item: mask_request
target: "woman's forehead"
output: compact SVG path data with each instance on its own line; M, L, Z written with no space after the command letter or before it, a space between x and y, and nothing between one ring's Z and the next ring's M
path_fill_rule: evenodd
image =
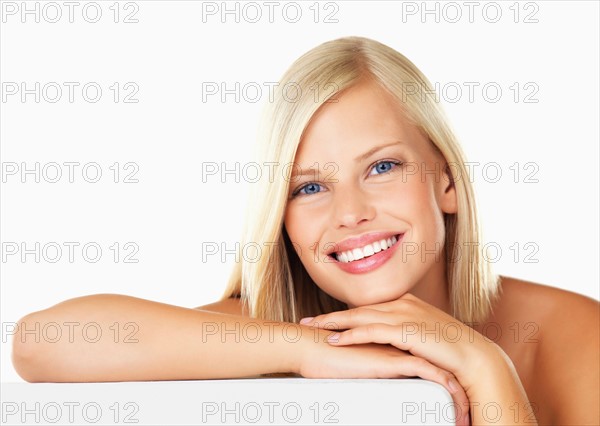
M376 85L352 87L346 91L334 102L324 104L313 117L309 123L300 142L296 155L296 161L318 157L341 157L355 158L379 146L399 141L407 148L417 148L413 145L422 143L423 135L406 117L399 102L391 95Z

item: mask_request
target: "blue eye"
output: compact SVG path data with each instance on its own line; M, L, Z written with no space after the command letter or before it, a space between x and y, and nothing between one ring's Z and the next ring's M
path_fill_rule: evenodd
M377 171L381 172L376 174L383 174L389 172L393 167L398 166L402 163L396 161L386 160L387 161L382 161L377 163L373 166L373 170L377 170Z
M372 166L372 170L376 170L379 171L375 175L388 173L395 168L403 164L402 162L390 160L385 160L377 163ZM317 189L322 186L315 182L310 182L297 189L291 194L290 198L294 198L299 195L310 195L318 193L322 191ZM370 175L374 175L372 172Z
M319 192L321 191L313 192L316 187L320 187L320 185L316 183L312 182L309 183L297 189L292 195L292 197L294 197L300 193L302 191L306 189L309 190L306 192L302 194L304 195L309 195L314 194Z

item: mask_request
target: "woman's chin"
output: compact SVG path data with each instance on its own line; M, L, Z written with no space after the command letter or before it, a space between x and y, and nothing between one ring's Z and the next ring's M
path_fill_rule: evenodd
M403 296L407 292L402 292L400 293L388 294L384 295L380 294L366 295L364 294L358 295L345 303L347 304L349 309L358 308L356 307L366 306L384 303L396 300Z

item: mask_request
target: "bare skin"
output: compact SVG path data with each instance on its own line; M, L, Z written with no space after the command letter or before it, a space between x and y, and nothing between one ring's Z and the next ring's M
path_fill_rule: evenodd
M598 407L600 382L598 367L600 360L600 342L598 328L600 321L600 307L597 301L575 293L556 288L507 277L502 277L503 293L495 305L493 314L485 323L472 327L499 345L513 362L534 410L539 425L600 425L600 414ZM243 315L239 299L229 299L195 308L235 315ZM582 368L589 370L582 373Z
M502 418L488 424L535 424L534 412L539 424L600 424L598 409L599 387L599 302L564 290L504 277L503 292L485 323L463 328L475 332L473 342L417 342L412 349L393 347L406 316L439 324L452 322L443 262L432 261L390 262L371 272L370 279L345 273L331 262L313 262L323 244L370 231L404 231L404 240L442 247L444 232L443 214L457 213L454 191L447 180L401 174L397 168L375 169L373 161L392 158L425 166L430 171L443 160L420 133L406 121L396 104L375 86L356 86L316 114L306 133L295 160L303 165L338 163L337 182L320 182L287 203L285 225L289 236L302 250L301 260L317 284L328 293L349 305L348 311L327 314L352 325L339 328L343 337L334 345L323 340L332 332L297 324L277 325L299 327L303 338L295 344L281 338L281 332L268 339L270 326L266 321L248 318L236 298L190 309L120 295L96 295L73 299L24 317L21 329L32 329L33 323L95 322L111 337L111 325L135 323L139 328L136 344L115 344L109 338L93 345L85 341L35 342L25 333L16 333L13 343L13 362L18 373L29 382L172 380L249 377L264 373L291 372L307 377L401 378L418 376L447 386L453 376L460 381L459 390L451 391L454 400L474 403L497 402L504 410ZM218 326L230 330L250 324L263 331L259 342L212 334L207 326ZM376 151L361 160L354 160L374 146L399 139L403 144ZM297 191L315 178L309 175L290 189ZM474 424L487 424L481 412L471 414ZM467 411L458 424L467 424L469 417Z
M541 423L576 424L599 423L598 413L591 409L598 402L598 302L545 286L505 279L505 293L486 323L472 325L476 332L469 339L427 338L426 327L418 328L419 338L406 338L403 327L416 321L429 326L452 326L469 333L451 317L445 263L437 259L445 243L444 215L458 214L457 191L446 171L446 160L414 123L409 120L401 104L373 80L367 78L334 96L334 101L323 105L313 116L303 135L295 160L302 171L314 165L336 164L333 180L326 172L298 175L301 179L291 181L284 225L304 266L317 285L328 294L348 304L350 311L316 316L307 324L334 322L343 330L336 345L340 346L371 342L388 343L454 375L468 396L473 424L535 424L534 412ZM406 257L394 254L392 260L366 273L348 272L325 257L327 245L374 232L403 235L401 251L405 255L410 244L437 256ZM493 421L476 405L497 404L501 417ZM583 366L596 369L583 377L575 371ZM565 322L571 316L577 316L577 322ZM421 174L409 172L414 165ZM576 379L576 392L571 384Z
M249 318L237 299L230 299L190 309L127 296L100 294L71 299L24 317L19 322L22 328L33 329L35 323L95 322L103 329L107 338L92 344L81 340L77 332L72 343L63 338L60 342L34 341L31 335L15 334L13 341L13 365L22 378L30 382L93 382L147 380L180 380L255 377L260 374L282 372L303 374L303 367L318 359L321 370L330 377L355 377L388 378L399 377L397 360L403 364L411 359L392 356L402 351L382 345L351 345L347 347L331 347L323 341L332 332L301 326L303 339L296 343L281 340L279 332L274 334L275 340L249 341L220 338L218 334L205 333L206 324L225 324L228 330L234 329L234 325L252 323L263 328L263 337L269 335L264 321ZM494 307L494 313L486 322L473 327L479 332L487 335L512 361L540 425L600 425L600 414L598 410L600 345L598 327L600 317L598 301L560 289L504 277L502 294ZM113 342L111 327L115 322L122 324L133 322L139 327L135 336L136 344L124 343L125 332L118 343ZM520 419L527 424L535 424L535 420L524 416ZM443 383L436 377L431 377L434 382ZM314 343L315 332L320 343Z

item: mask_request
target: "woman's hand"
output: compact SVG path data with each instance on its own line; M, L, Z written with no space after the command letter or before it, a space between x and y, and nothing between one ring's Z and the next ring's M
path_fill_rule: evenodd
M479 374L486 365L492 365L498 358L500 349L496 344L479 333L446 313L411 294L407 293L398 299L390 302L365 306L303 319L300 324L314 327L341 330L346 330L339 333L331 333L328 340L331 345L341 348L372 343L391 345L405 353L413 354L412 362L405 358L399 363L413 362L422 364L422 370L413 370L414 375L443 384L451 393L455 402L468 419L469 398L477 398L476 384L481 385ZM448 382L454 375L458 381L459 392L453 392ZM439 381L443 375L445 383ZM436 377L437 381L430 378Z
M301 363L299 373L302 377L311 378L402 378L419 377L440 384L450 392L453 398L457 420L456 424L462 426L470 426L469 413L469 401L465 392L451 373L432 364L426 360L390 345L369 343L335 347L327 344L315 346L315 350L308 352ZM321 340L328 335L333 333L321 334Z
M453 373L467 392L478 383L480 368L484 367L489 361L497 359L500 348L493 342L445 312L423 301L410 293L406 293L398 299L393 301L324 314L313 318L305 318L301 320L301 325L340 330L346 330L339 333L332 333L329 338L330 345L343 346L370 343L389 344L426 360L438 367Z

